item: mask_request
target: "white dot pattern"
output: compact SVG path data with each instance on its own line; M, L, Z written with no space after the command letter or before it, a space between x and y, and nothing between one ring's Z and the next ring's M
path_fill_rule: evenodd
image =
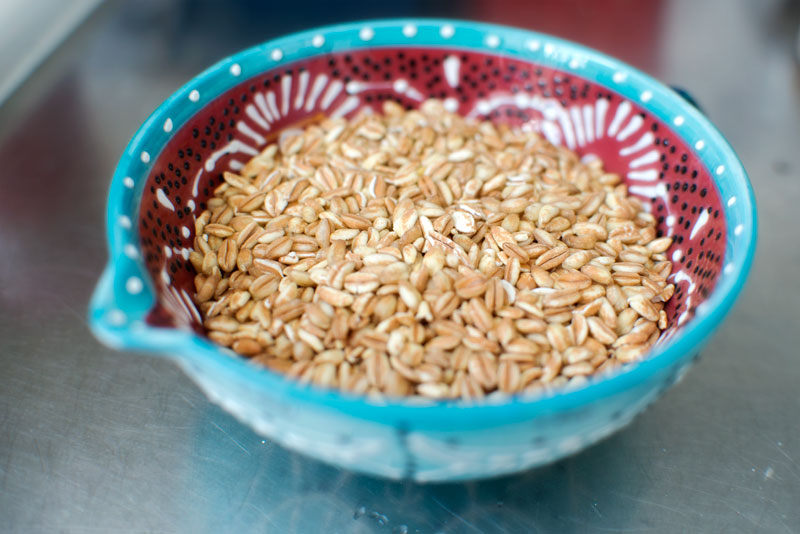
M125 324L127 320L126 314L120 310L114 309L108 312L106 317L109 324L113 326L121 326Z
M369 27L365 27L360 30L359 34L359 38L364 41L369 41L373 38L375 34L373 29Z
M142 291L143 287L143 283L140 278L135 276L131 276L126 282L126 291L132 295L138 294Z
M132 259L135 259L139 256L138 251L136 247L132 244L126 244L124 248L124 252L128 257Z

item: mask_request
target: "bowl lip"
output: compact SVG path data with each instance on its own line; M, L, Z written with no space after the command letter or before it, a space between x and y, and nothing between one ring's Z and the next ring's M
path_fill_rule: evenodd
M203 364L211 364L218 371L288 401L323 406L362 419L416 427L439 428L458 424L459 428L477 428L524 420L539 414L569 410L617 394L643 384L697 353L733 306L744 285L753 262L757 237L757 217L754 193L744 168L728 141L704 115L667 86L635 68L593 49L556 37L524 29L465 20L434 18L397 18L344 23L313 28L268 41L226 57L187 82L159 106L133 135L114 172L109 194L106 221L110 259L89 303L89 324L96 338L115 349L158 353L175 358L188 372L202 373ZM530 61L586 78L647 109L690 145L708 170L719 193L726 220L726 263L713 291L671 340L652 351L647 359L591 380L583 387L573 389L565 388L543 395L492 395L478 403L460 400L431 401L408 398L378 399L302 384L267 369L258 367L186 329L152 327L141 320L156 301L152 282L140 258L130 252L130 243L139 244L137 228L126 213L138 215L143 184L150 172L148 148L157 147L155 160L169 141L173 117L184 117L174 125L176 131L207 103L252 76L309 57L380 46L460 49ZM261 66L258 71L240 78L244 64ZM414 37L406 35L408 28L414 28ZM125 278L123 271L140 275ZM131 176L140 177L136 188ZM322 36L325 47L317 46ZM703 139L703 145L689 138Z

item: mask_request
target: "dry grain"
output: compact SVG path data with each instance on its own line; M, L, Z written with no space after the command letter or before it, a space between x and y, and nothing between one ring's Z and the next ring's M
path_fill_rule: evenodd
M384 114L324 120L269 145L237 173L227 172L195 223L195 241L189 260L196 271L194 294L210 339L263 365L302 381L359 393L476 399L496 390L508 394L584 383L586 377L644 357L669 323L664 307L676 288L666 280L673 268L665 255L673 240L656 235L655 221L638 200L629 197L618 176L604 171L601 162L582 163L574 153L554 146L535 133L471 121L445 111L441 102L433 100L410 112L392 102L384 103Z

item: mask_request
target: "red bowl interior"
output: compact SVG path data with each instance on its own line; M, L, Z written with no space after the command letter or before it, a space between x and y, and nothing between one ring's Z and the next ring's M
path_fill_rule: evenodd
M515 59L482 53L436 48L384 48L322 55L276 68L241 83L210 102L177 131L156 160L146 182L138 220L143 256L156 288L159 302L146 319L153 325L187 325L201 331L198 315L192 304L194 269L186 259L194 238L194 217L202 211L226 169L235 171L279 135L282 129L322 115L350 115L367 106L379 111L383 100L392 99L412 109L428 98L439 98L462 114L517 126L535 128L555 143L567 145L582 156L595 155L603 159L607 170L621 174L631 193L651 202L660 235L672 235L675 241L668 253L674 264L672 279L677 291L666 307L671 331L691 317L695 308L711 293L723 264L725 224L720 198L711 176L690 147L665 123L608 88L569 73Z

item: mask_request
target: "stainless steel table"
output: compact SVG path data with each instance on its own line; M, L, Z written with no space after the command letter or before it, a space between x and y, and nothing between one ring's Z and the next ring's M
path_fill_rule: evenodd
M417 533L504 532L800 532L800 252L797 217L800 200L800 91L794 54L800 7L796 2L729 0L660 2L655 9L646 2L481 2L358 6L356 2L318 3L302 10L245 2L224 8L214 2L168 3L150 1L105 4L0 110L0 511L0 530L11 532L370 532ZM752 278L740 302L688 377L627 429L568 460L516 476L469 484L426 486L388 482L349 474L288 452L266 441L213 405L174 366L160 359L114 352L99 345L86 330L86 301L105 260L103 217L108 180L125 143L149 112L192 74L226 54L284 32L334 20L406 14L441 14L484 18L564 33L592 44L633 61L664 80L690 89L741 155L755 185L761 216L760 246ZM601 14L607 9L647 9L653 21L614 24ZM569 20L562 13L571 6L577 10Z

